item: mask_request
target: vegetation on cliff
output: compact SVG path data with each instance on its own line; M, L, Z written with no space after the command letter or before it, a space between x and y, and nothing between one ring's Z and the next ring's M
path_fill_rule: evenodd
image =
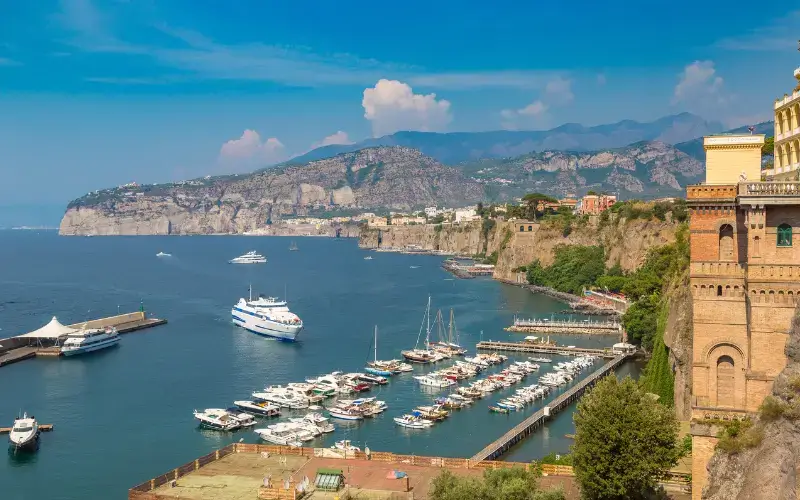
M537 259L527 266L527 279L530 284L549 287L559 291L573 294L581 292L584 287L593 286L605 271L604 248L599 246L561 245L555 248L555 259L552 265L544 268Z
M460 477L445 469L440 475L434 478L429 496L431 500L564 500L565 496L563 490L542 490L539 485L540 472L535 469L526 469L518 467L493 470L485 470L483 478Z
M579 402L573 418L576 429L575 442L572 449L572 461L583 497L587 499L629 499L644 498L657 488L658 481L664 471L674 467L683 451L678 443L678 424L673 412L668 408L656 403L635 381L628 377L621 381L612 375L601 379Z

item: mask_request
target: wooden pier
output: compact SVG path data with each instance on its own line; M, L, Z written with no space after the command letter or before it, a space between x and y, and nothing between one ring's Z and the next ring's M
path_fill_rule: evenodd
M475 347L480 350L524 352L557 355L562 355L577 356L588 355L597 356L610 359L615 357L620 353L614 352L611 348L601 349L582 348L576 347L554 346L534 343L532 342L514 342L492 341L480 341Z
M625 354L620 354L590 375L552 401L547 405L519 424L514 427L501 437L487 446L470 459L474 461L495 460L507 451L514 445L538 429L552 416L568 406L582 396L586 390L595 384L598 380L612 371L622 364L629 355Z
M621 335L622 331L622 327L620 323L612 321L568 321L537 319L525 319L515 318L513 325L505 329L506 331L527 333L550 334L590 334Z
M42 432L49 432L54 430L54 425L52 424L40 424L39 427L39 431ZM12 427L0 427L0 435L3 434L8 434L12 431Z

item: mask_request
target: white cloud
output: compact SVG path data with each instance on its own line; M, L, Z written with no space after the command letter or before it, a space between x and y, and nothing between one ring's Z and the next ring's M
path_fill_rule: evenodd
M276 137L271 137L263 141L256 130L246 129L240 138L227 141L222 146L219 153L219 160L224 163L248 166L264 166L282 161L287 157L284 145Z
M340 130L335 133L328 136L324 138L320 141L312 144L312 149L324 146L331 145L346 145L354 143L349 138L347 133Z
M450 107L450 102L443 99L437 99L435 94L414 94L412 87L405 83L395 80L380 79L374 87L366 88L363 93L362 105L365 111L364 117L371 122L374 136L376 137L403 130L430 131L437 131L444 130L451 120Z
M713 101L722 104L725 100L725 96L722 94L723 78L716 74L716 70L712 61L695 61L685 67L683 71L680 75L680 79L674 90L673 100L673 104L682 103L688 104Z
M575 99L572 90L572 80L557 75L546 84L540 98L519 109L505 109L501 111L502 125L505 129L514 130L520 128L539 127L547 127L550 122L550 110L556 107L568 105Z

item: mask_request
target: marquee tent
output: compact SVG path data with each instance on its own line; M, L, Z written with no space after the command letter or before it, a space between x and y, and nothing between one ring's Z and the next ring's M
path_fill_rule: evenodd
M55 316L54 316L50 322L44 326L36 330L19 336L19 337L24 338L49 339L59 339L73 333L77 333L80 331L64 325L59 322Z

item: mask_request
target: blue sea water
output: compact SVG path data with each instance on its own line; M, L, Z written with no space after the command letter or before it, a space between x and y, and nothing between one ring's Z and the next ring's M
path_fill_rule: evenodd
M133 311L143 304L149 314L170 320L167 325L125 335L118 347L80 357L30 360L0 368L0 425L10 425L19 411L33 413L41 423L54 423L56 431L42 435L39 452L0 458L2 499L124 499L128 488L233 441L258 442L253 432L222 433L198 430L191 410L227 406L266 385L286 383L337 370L359 372L370 355L374 324L379 326L378 356L384 359L400 357L400 350L415 346L427 298L447 318L452 307L462 344L473 349L482 334L484 339L520 339L521 335L504 332L516 313L528 316L548 316L566 308L561 302L487 279L455 280L440 268L441 257L377 253L368 262L354 240L300 238L297 252L288 251L290 239L274 237L58 237L55 232L0 231L0 339L42 327L55 314L63 324ZM408 373L371 393L387 402L390 410L376 419L353 424L338 422L336 432L310 445L329 446L337 439L348 439L376 450L423 455L469 457L542 406L541 402L513 415L491 414L485 407L498 397L489 397L428 430L399 429L391 419L442 394L423 390ZM306 328L295 345L256 336L230 324L230 308L252 283L255 292L288 297L291 309L303 318ZM567 452L571 441L564 435L573 432L570 409L556 416L546 427L510 451L503 459L523 461L538 458L550 452ZM615 342L610 337L564 336L555 339L564 345L605 346ZM226 260L253 249L268 255L267 265L229 265ZM617 373L638 375L639 367L628 363ZM155 257L160 250L172 254L170 258Z

